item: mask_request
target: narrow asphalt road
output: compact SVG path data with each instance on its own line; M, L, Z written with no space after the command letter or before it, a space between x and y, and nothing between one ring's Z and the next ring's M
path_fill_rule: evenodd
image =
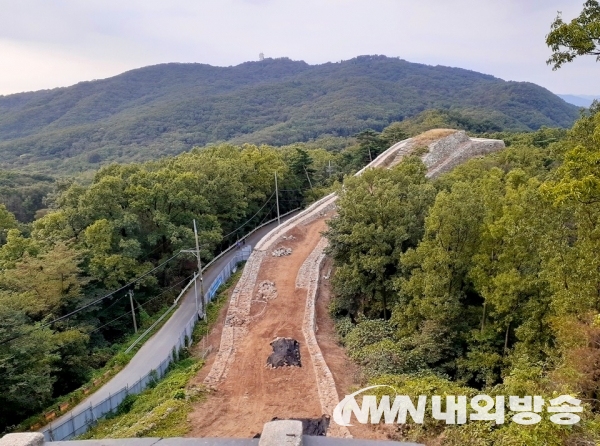
M76 406L69 412L58 418L40 430L45 432L50 427L58 426L75 415L90 407L90 405L94 406L127 386L131 386L152 369L157 369L163 360L170 354L182 331L193 315L196 308L194 288L193 285L186 293L177 309L157 333L147 340L130 362L116 375L102 387ZM237 249L233 249L212 264L203 274L205 293L224 267L237 253ZM259 240L276 226L278 222L274 222L258 230L246 239L246 245L254 247ZM295 213L282 218L282 222L292 217Z

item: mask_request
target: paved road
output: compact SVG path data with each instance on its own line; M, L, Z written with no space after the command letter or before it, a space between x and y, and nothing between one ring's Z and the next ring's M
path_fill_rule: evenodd
M143 376L147 374L149 370L158 368L161 362L170 354L182 331L193 315L196 308L194 288L192 285L181 300L179 307L157 333L147 340L130 362L116 375L112 379L69 412L52 422L51 426L58 426L64 421L86 409L103 401L111 395L116 393L128 385L131 386ZM233 249L215 262L203 273L203 279L205 286L205 292L228 262L236 255L237 250ZM278 224L274 222L258 230L247 238L247 245L253 246ZM283 222L295 214L291 214L282 219ZM42 431L46 430L50 426L45 426Z

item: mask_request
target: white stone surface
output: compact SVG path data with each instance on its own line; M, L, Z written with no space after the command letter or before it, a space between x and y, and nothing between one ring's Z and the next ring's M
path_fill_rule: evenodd
M301 421L295 420L277 420L265 424L262 431L259 443L259 446L300 446L303 444L302 435L303 430Z
M292 254L292 249L290 248L284 247L280 247L272 252L272 256L275 257L279 257L288 256Z
M214 362L209 373L203 383L210 388L216 388L219 383L225 378L235 358L236 346L247 332L247 325L250 320L250 309L260 267L265 256L265 253L260 251L254 251L246 263L241 277L233 291L228 310L222 331L220 347Z
M322 412L331 417L334 409L339 402L338 396L333 376L323 356L316 338L316 302L322 266L325 256L325 252L328 242L326 238L322 238L300 268L296 282L297 288L307 288L307 297L303 325L303 332L306 344L312 360ZM331 423L326 436L344 438L353 438L346 427Z
M0 439L0 446L44 446L44 436L39 433L15 433L13 434L9 434Z

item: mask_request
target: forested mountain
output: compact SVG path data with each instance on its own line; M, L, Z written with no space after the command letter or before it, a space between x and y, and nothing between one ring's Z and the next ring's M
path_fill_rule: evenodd
M312 66L303 62L286 59L269 59L259 62L249 62L233 67L216 67L200 64L165 64L134 70L109 79L80 83L71 87L0 97L0 162L4 168L21 168L49 172L74 172L92 169L97 163L109 161L142 161L166 154L176 154L193 147L221 141L260 143L279 145L311 140L324 135L347 136L368 128L380 130L393 121L399 121L433 108L457 111L490 123L490 130L531 130L546 126L569 127L579 115L577 109L541 87L528 83L507 82L491 76L456 68L422 65L383 56L363 56L347 61Z

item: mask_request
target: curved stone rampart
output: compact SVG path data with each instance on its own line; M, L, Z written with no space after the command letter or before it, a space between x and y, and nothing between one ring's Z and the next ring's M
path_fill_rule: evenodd
M214 388L226 376L235 356L236 345L240 345L236 341L244 337L247 331L247 325L250 319L250 310L252 299L260 268L263 260L266 254L260 251L253 251L245 265L242 275L235 288L232 294L222 331L220 346L217 355L209 373L203 382L207 387Z

